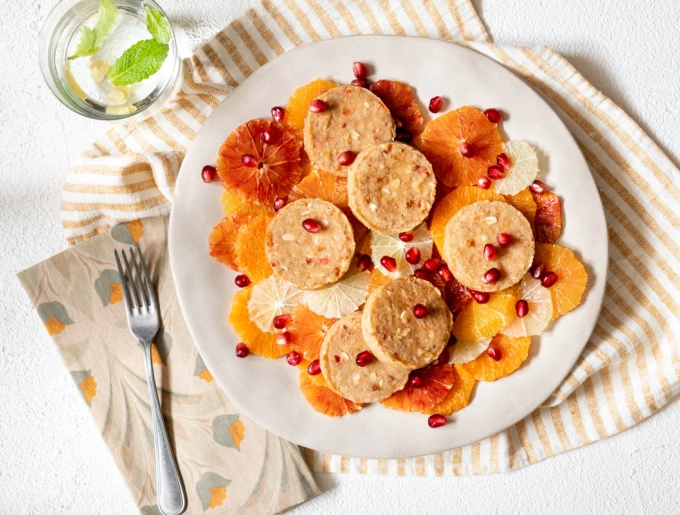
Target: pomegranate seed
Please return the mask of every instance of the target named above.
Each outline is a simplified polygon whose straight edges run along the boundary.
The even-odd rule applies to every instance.
[[[274,202],[273,206],[275,211],[278,211],[286,205],[287,201],[285,198],[277,198]]]
[[[485,176],[481,177],[477,180],[477,186],[483,189],[489,189],[491,185],[491,181],[488,177]]]
[[[405,257],[407,262],[413,265],[415,265],[419,263],[421,259],[421,250],[417,247],[412,247],[406,252]]]
[[[309,375],[316,375],[320,373],[321,371],[319,359],[315,359],[317,360],[312,361],[309,366],[308,365],[307,371]]]
[[[374,265],[370,256],[364,253],[357,262],[357,267],[361,272],[366,271],[373,271]]]
[[[498,361],[501,359],[502,355],[501,351],[498,347],[494,345],[490,345],[487,349],[487,353],[493,360]]]
[[[437,272],[440,277],[443,281],[447,283],[452,281],[454,277],[447,265],[443,264],[438,267]]]
[[[395,125],[397,130],[402,129],[404,129],[406,125],[403,119],[399,117],[394,117]]]
[[[502,121],[503,117],[500,111],[494,108],[491,108],[484,111],[485,116],[486,115],[487,119],[493,123],[499,123]]]
[[[309,107],[309,111],[316,113],[320,113],[325,111],[329,108],[328,107],[327,103],[319,99],[315,99],[310,103]]]
[[[414,388],[418,388],[422,387],[422,382],[423,384],[422,378],[418,376],[412,376],[409,380],[409,386],[410,386]]]
[[[412,133],[408,131],[402,130],[397,130],[395,138],[395,140],[401,142],[405,143],[409,143],[412,139]]]
[[[364,79],[366,78],[368,74],[368,70],[365,64],[361,62],[354,62],[353,65],[353,70],[354,76],[358,79]]]
[[[438,113],[441,109],[443,105],[443,98],[440,96],[436,96],[431,99],[430,99],[428,108],[430,112],[434,113]]]
[[[214,181],[216,177],[217,172],[215,166],[207,165],[202,168],[201,176],[204,183],[210,183]]]
[[[500,247],[504,248],[511,244],[514,239],[513,236],[507,233],[499,233],[497,236],[497,241]]]
[[[485,244],[483,251],[484,258],[488,261],[492,261],[496,258],[497,252],[497,251],[496,247],[492,244]]]
[[[474,157],[475,153],[475,150],[472,144],[471,144],[464,141],[460,143],[459,147],[459,151],[464,157],[469,158]]]
[[[317,221],[313,219],[309,218],[304,220],[303,219],[302,225],[304,229],[308,232],[313,233],[318,233],[321,229],[321,224]]]
[[[278,122],[282,122],[284,118],[285,113],[285,109],[284,108],[279,106],[276,106],[271,109],[271,116],[273,121]]]
[[[397,263],[395,259],[391,257],[387,256],[382,256],[380,260],[381,265],[389,272],[393,272],[397,270]]]
[[[506,176],[505,172],[500,166],[496,165],[493,165],[488,168],[487,173],[488,177],[493,180],[497,180],[502,179]]]
[[[265,143],[270,144],[274,143],[278,138],[279,134],[277,130],[276,130],[274,126],[270,126],[263,131],[260,135],[260,139]]]
[[[533,278],[538,279],[540,280],[545,274],[547,270],[545,266],[545,265],[538,263],[540,264],[536,264],[531,268],[530,272]]]
[[[471,294],[474,300],[479,304],[483,304],[487,303],[490,299],[490,293],[488,292],[472,291]]]
[[[249,350],[245,343],[241,342],[239,343],[238,343],[235,350],[236,356],[240,358],[244,358],[248,356],[250,351]]]
[[[289,318],[289,316],[284,314],[285,315],[280,315],[275,317],[273,320],[273,326],[277,329],[281,329],[285,328]]]
[[[336,355],[334,355],[335,362],[338,363],[340,362],[340,356]]]
[[[528,314],[529,310],[529,306],[526,300],[522,299],[517,301],[516,306],[516,313],[519,318],[523,318],[524,317]]]
[[[369,86],[367,81],[363,79],[355,79],[351,81],[351,85],[358,87],[367,88]]]
[[[337,161],[341,166],[347,166],[351,165],[354,161],[355,157],[356,156],[354,152],[350,150],[348,150],[343,152],[338,156]]]
[[[416,304],[413,309],[413,313],[416,318],[420,319],[424,317],[428,314],[429,310],[429,308],[428,307],[421,304]]]
[[[450,358],[449,350],[445,348],[442,352],[437,359],[437,360],[440,364],[444,364],[449,362]]]
[[[249,167],[254,167],[252,168],[258,167],[259,163],[259,162],[255,157],[255,156],[248,154],[243,154],[241,158],[241,161],[242,165]]]
[[[408,242],[413,241],[414,237],[413,233],[407,232],[402,232],[398,235],[400,240],[404,242]]]
[[[294,366],[295,366],[299,365],[302,360],[302,357],[300,353],[296,351],[290,351],[292,352],[288,353],[286,359],[289,365]]]
[[[538,180],[534,180],[532,184],[529,187],[531,192],[538,194],[541,194],[546,192],[550,190],[549,189],[548,186],[544,183]]]
[[[497,282],[500,278],[500,271],[496,268],[492,268],[485,272],[482,278],[482,281],[486,284],[493,284]]]
[[[290,332],[286,331],[285,331],[278,335],[276,339],[276,343],[279,345],[285,345],[289,344],[291,340],[291,336]]]
[[[443,426],[447,424],[448,420],[444,415],[438,414],[434,414],[429,417],[428,418],[428,423],[429,427],[433,428],[437,428]]]
[[[501,154],[497,156],[497,165],[501,167],[501,168],[505,170],[509,170],[511,168],[511,164],[510,160],[506,154],[505,153],[501,153]]]
[[[373,356],[371,352],[367,350],[361,352],[357,355],[355,360],[357,365],[361,367],[364,367],[370,363],[373,358]]]
[[[430,272],[434,272],[438,267],[440,263],[438,262],[440,261],[435,258],[431,258],[427,260],[426,260],[423,266],[426,270]]]
[[[549,271],[541,278],[541,283],[544,287],[548,288],[555,284],[557,282],[558,278],[557,274],[555,272]]]
[[[251,282],[249,278],[245,275],[241,274],[236,276],[234,281],[237,287],[242,288],[247,287]]]
[[[421,268],[414,271],[414,277],[418,278],[419,279],[429,281],[431,277],[429,272],[426,270],[422,268]]]

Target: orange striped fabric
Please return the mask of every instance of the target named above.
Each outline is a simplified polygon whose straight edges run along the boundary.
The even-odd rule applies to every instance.
[[[471,446],[408,460],[362,460],[304,450],[304,456],[314,471],[427,476],[494,474],[516,469],[622,431],[643,420],[671,400],[680,391],[680,361],[676,336],[680,331],[680,277],[676,271],[680,268],[680,190],[674,178],[680,172],[635,122],[583,78],[568,62],[547,47],[525,49],[494,45],[469,0],[355,0],[262,0],[183,62],[180,91],[164,111],[133,126],[116,125],[86,149],[68,175],[63,195],[63,227],[70,244],[82,241],[120,221],[169,213],[176,175],[184,153],[209,114],[228,93],[258,67],[295,46],[322,39],[360,33],[377,33],[421,36],[457,41],[505,65],[539,91],[570,129],[589,164],[605,208],[610,235],[610,259],[605,302],[597,326],[574,369],[543,406],[515,426]]]

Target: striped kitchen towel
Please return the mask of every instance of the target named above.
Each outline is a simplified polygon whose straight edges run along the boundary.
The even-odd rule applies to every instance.
[[[680,391],[680,362],[675,334],[680,334],[680,216],[680,193],[677,168],[631,118],[584,79],[565,59],[546,47],[516,48],[494,45],[468,0],[399,0],[263,0],[182,62],[182,89],[163,112],[134,125],[116,125],[83,152],[66,179],[62,208],[63,227],[70,245],[85,240],[121,221],[169,213],[176,176],[183,156],[208,115],[225,96],[258,67],[293,47],[323,39],[361,33],[409,35],[453,40],[498,61],[528,82],[545,98],[571,131],[589,164],[605,207],[610,239],[606,297],[597,326],[573,370],[551,397],[527,418],[499,434],[469,446],[410,460],[362,460],[307,451],[304,455],[315,471],[415,475],[461,475],[496,473],[512,470],[626,430],[669,402]]]

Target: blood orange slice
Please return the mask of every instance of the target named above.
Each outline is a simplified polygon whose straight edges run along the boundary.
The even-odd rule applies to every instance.
[[[554,243],[562,233],[562,218],[561,203],[559,197],[550,191],[538,194],[534,193],[533,197],[537,207],[535,221],[535,235],[537,243]]]
[[[453,366],[448,364],[439,364],[430,366],[411,372],[411,377],[418,376],[421,380],[421,386],[416,388],[412,385],[410,380],[404,388],[381,402],[383,406],[390,409],[409,412],[422,411],[430,409],[444,400],[455,381],[455,375]]]
[[[209,248],[209,255],[219,262],[224,264],[235,271],[239,270],[235,260],[236,255],[235,248],[237,236],[239,229],[250,221],[251,217],[245,214],[233,214],[223,218],[213,229],[210,234],[208,242]]]
[[[410,87],[403,83],[397,81],[385,80],[379,80],[370,86],[370,90],[381,99],[388,108],[395,119],[400,119],[404,124],[404,129],[409,132],[415,137],[420,133],[423,122],[423,118],[422,114]]]
[[[291,345],[296,351],[301,353],[304,359],[309,362],[319,358],[319,353],[320,347],[326,334],[330,328],[337,320],[324,317],[313,312],[304,305],[301,305],[294,308],[291,313],[291,317],[286,327],[291,335]]]
[[[333,391],[327,386],[322,386],[313,382],[308,373],[304,371],[300,373],[300,388],[305,398],[315,411],[331,417],[343,416],[360,410],[363,405],[345,399]],[[323,377],[320,373],[319,377]]]
[[[476,383],[475,379],[459,366],[454,366],[454,383],[443,400],[431,408],[423,411],[424,414],[439,414],[447,416],[465,407],[469,404],[473,389]]]
[[[530,190],[527,188],[514,195],[505,195],[506,201],[521,212],[529,222],[533,229],[535,225],[535,221],[537,206],[532,194]]]
[[[557,274],[557,282],[548,288],[553,304],[553,320],[572,310],[579,305],[587,284],[588,275],[584,267],[578,260],[570,249],[552,244],[545,244],[537,243],[535,252],[534,263],[545,265],[546,269]]]
[[[503,144],[497,125],[490,122],[481,110],[468,106],[464,106],[427,123],[420,137],[420,149],[432,164],[437,178],[446,185],[452,187],[475,184],[479,178],[486,175],[488,167],[495,164],[497,156],[502,152]],[[461,154],[460,143],[471,145],[475,154],[467,158]]]
[[[502,335],[498,335],[492,339],[491,345],[495,346],[500,352],[501,356],[498,361],[491,358],[487,352],[484,352],[474,360],[461,366],[461,367],[478,381],[494,381],[510,374],[518,369],[527,358],[531,342],[531,337],[512,338]]]
[[[276,198],[288,196],[301,177],[302,169],[300,163],[301,140],[295,133],[281,124],[257,118],[239,126],[230,134],[220,148],[217,159],[218,176],[223,186],[229,191],[236,194],[246,202],[258,204],[272,204]],[[276,134],[274,143],[264,143],[260,135],[266,130],[273,130]],[[242,162],[243,155],[251,156],[255,166],[248,166]]]
[[[236,238],[235,247],[235,261],[239,269],[248,276],[252,283],[257,283],[268,277],[273,273],[265,252],[265,241],[267,228],[272,218],[266,215],[259,215],[253,219],[240,229]]]
[[[338,84],[318,78],[317,79],[295,90],[289,99],[285,112],[283,123],[294,131],[301,132],[304,126],[304,121],[308,111],[310,103],[321,94],[333,88],[338,86]]]

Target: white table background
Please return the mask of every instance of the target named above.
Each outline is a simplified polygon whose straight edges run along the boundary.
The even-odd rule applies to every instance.
[[[64,249],[59,217],[61,181],[71,159],[91,137],[104,131],[107,125],[78,117],[59,104],[42,81],[37,63],[38,31],[55,0],[0,0],[0,248],[0,514],[113,514],[136,513],[135,506],[79,394],[14,274]],[[406,478],[319,474],[318,480],[325,493],[293,511],[297,514],[412,513],[652,513],[680,513],[677,491],[680,477],[678,431],[680,402],[676,400],[656,415],[623,434],[507,475],[470,478]],[[528,46],[546,44],[567,57],[595,86],[615,101],[648,131],[677,164],[680,160],[680,63],[678,56],[680,1],[670,0],[472,0],[496,43]],[[257,0],[160,0],[181,35],[184,56]]]

